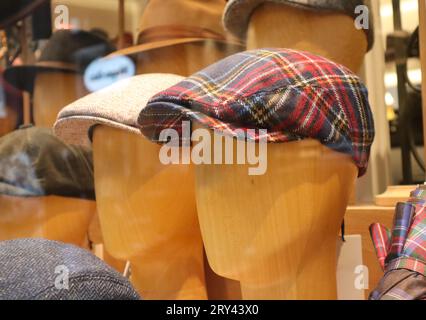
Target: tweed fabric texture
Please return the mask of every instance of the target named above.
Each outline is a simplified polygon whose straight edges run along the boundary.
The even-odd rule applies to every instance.
[[[0,242],[0,300],[138,300],[139,296],[128,280],[88,251],[75,246],[58,242],[40,239],[20,239]]]
[[[17,130],[0,138],[0,195],[31,197],[53,195],[76,198],[95,199],[94,187],[93,164],[91,149],[79,146],[71,146],[64,143],[54,135],[50,129],[46,128],[31,127]]]
[[[94,126],[99,125],[104,125],[113,127],[137,134],[141,134],[137,126],[137,119],[141,110],[147,103],[150,97],[159,92],[181,81],[183,77],[172,74],[144,74],[120,81],[108,87],[88,95],[78,100],[67,106],[59,113],[57,121],[54,126],[54,133],[66,142],[73,144],[84,145],[89,145],[92,131]]]
[[[270,2],[287,5],[320,13],[328,12],[345,14],[351,17],[355,20],[360,13],[355,9],[362,4],[369,8],[369,28],[364,30],[368,41],[368,50],[372,49],[374,42],[374,35],[373,16],[371,12],[371,4],[370,0],[285,0],[230,0],[227,4],[223,16],[223,23],[226,29],[232,34],[239,38],[243,39],[245,38],[249,22],[251,15],[257,7],[266,2]]]
[[[322,57],[305,52],[288,49],[260,49],[236,54],[226,58],[187,78],[176,85],[155,95],[141,112],[138,121],[139,127],[144,135],[157,143],[163,129],[176,129],[181,135],[183,120],[193,120],[206,127],[237,138],[255,141],[264,138],[269,142],[279,143],[312,138],[337,151],[351,155],[359,170],[359,176],[363,175],[367,168],[371,144],[374,139],[374,123],[368,100],[368,91],[357,76],[343,66],[330,61]],[[260,135],[259,131],[250,129],[267,129],[266,136]]]

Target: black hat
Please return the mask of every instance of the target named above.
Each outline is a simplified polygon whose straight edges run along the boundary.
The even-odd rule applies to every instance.
[[[0,29],[3,29],[8,26],[15,23],[20,20],[21,20],[30,14],[34,11],[44,3],[48,0],[0,0]]]
[[[93,163],[91,148],[85,147],[68,145],[54,136],[49,128],[30,127],[17,130],[0,138],[0,194],[12,196],[31,197],[53,195],[76,198],[95,199],[94,188]]]
[[[106,39],[94,33],[80,30],[59,30],[53,34],[43,50],[37,62],[33,65],[14,66],[5,70],[4,76],[7,81],[18,89],[33,92],[35,75],[39,72],[60,71],[78,73],[83,73],[87,66],[94,60],[109,54],[115,50],[115,47]]]
[[[20,239],[0,242],[0,300],[140,300],[139,296],[128,280],[88,251],[69,244],[41,239]]]

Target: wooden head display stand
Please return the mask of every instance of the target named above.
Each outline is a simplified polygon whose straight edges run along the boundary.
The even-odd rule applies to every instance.
[[[131,262],[131,281],[144,299],[206,299],[207,295],[205,282],[203,260],[203,246],[197,217],[195,201],[193,168],[188,165],[162,165],[159,160],[160,146],[138,135],[104,126],[100,126],[94,129],[93,145],[95,169],[95,182],[99,215],[104,241],[107,249],[115,258]],[[149,51],[138,55],[138,74],[153,73],[171,73],[187,76],[224,57],[227,52],[224,47],[211,43],[204,42],[198,43],[177,45]]]
[[[90,222],[96,210],[95,202],[88,200],[56,196],[30,197],[22,197],[0,196],[0,240],[4,240],[28,237],[38,237],[70,243],[80,246],[87,246],[87,233]],[[43,127],[52,127],[56,119],[57,114],[61,108],[85,94],[81,77],[74,74],[56,72],[40,73],[35,80],[34,99],[34,111],[35,125]]]
[[[87,200],[55,196],[33,197],[16,197],[1,195],[0,200],[1,213],[0,216],[0,241],[9,240],[20,238],[41,238],[69,243],[83,247],[87,247],[87,231],[93,215],[96,209],[95,202]]]
[[[33,102],[33,112],[35,126],[42,127],[52,128],[57,118],[58,114],[63,107],[88,94],[83,82],[82,76],[74,73],[68,73],[56,71],[54,72],[41,72],[37,74],[34,85]]]
[[[358,173],[357,169],[349,156],[333,151],[314,140],[268,145],[268,166],[265,176],[248,176],[248,165],[196,165],[196,192],[199,221],[209,262],[215,272],[222,276],[241,281],[243,299],[336,299],[336,242],[349,197]],[[319,54],[345,64],[355,72],[360,68],[367,46],[364,32],[356,30],[352,19],[342,15],[315,13],[282,5],[268,4],[258,8],[254,13],[250,22],[247,43],[248,49],[263,47],[275,47],[301,49]]]

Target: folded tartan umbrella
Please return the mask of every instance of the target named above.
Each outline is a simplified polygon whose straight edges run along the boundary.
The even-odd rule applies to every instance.
[[[371,294],[370,299],[375,300],[426,300],[426,186],[422,186],[412,192],[409,201],[397,204],[392,230],[391,232],[385,227],[377,223],[370,225],[370,231],[374,246],[381,266],[385,272],[385,274],[378,286]]]
[[[71,245],[43,239],[20,239],[0,242],[0,300],[139,300],[139,296],[128,280],[87,250]]]

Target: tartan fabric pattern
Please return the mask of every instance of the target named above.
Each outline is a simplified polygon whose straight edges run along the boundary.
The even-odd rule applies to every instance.
[[[363,175],[367,168],[371,144],[374,139],[374,123],[368,100],[368,91],[357,76],[345,67],[313,54],[289,49],[262,49],[238,53],[228,57],[187,78],[176,85],[155,95],[141,112],[138,119],[139,129],[150,140],[159,142],[160,133],[165,129],[175,129],[179,134],[182,141],[182,121],[194,120],[208,128],[236,138],[258,141],[262,138],[273,144],[312,138],[337,151],[351,155],[359,169],[359,176]],[[267,130],[266,136],[257,130]]]
[[[375,300],[387,300],[391,299],[400,300],[426,299],[426,186],[421,186],[410,193],[410,199],[406,202],[397,204],[394,218],[392,231],[377,223],[370,225],[370,231],[374,247],[381,266],[385,273],[376,290],[372,292],[370,299]]]
[[[404,203],[398,203],[395,214],[392,231],[391,233],[386,227],[376,223],[370,226],[370,232],[375,250],[382,268],[386,271],[397,269],[408,269],[417,272],[426,276],[426,205],[424,202],[426,194],[426,187],[423,186],[412,192],[410,200]]]
[[[379,263],[383,270],[385,269],[385,260],[389,252],[389,248],[388,247],[390,236],[391,236],[389,230],[385,227],[378,223],[375,223],[370,226],[370,232],[374,245]]]

